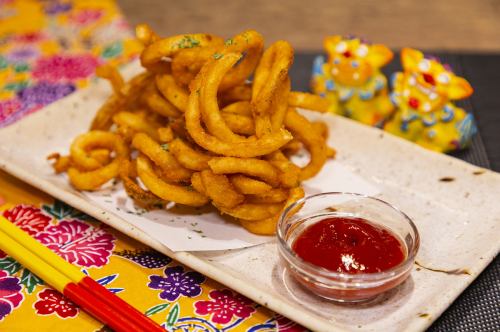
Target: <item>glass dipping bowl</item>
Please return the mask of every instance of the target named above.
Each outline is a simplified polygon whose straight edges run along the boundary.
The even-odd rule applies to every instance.
[[[305,197],[288,207],[281,216],[277,228],[279,253],[290,274],[303,286],[321,297],[342,302],[357,302],[369,300],[399,285],[410,275],[420,243],[419,235],[416,227],[410,218],[397,208],[382,200],[376,198],[354,193],[334,192],[328,192]],[[354,217],[366,219],[375,225],[389,230],[399,239],[405,251],[405,259],[399,264],[385,271],[374,273],[363,273],[351,274],[332,271],[305,261],[292,250],[292,246],[295,240],[308,226],[330,217]]]

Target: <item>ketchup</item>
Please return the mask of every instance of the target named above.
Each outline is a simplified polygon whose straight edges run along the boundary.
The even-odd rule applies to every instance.
[[[396,236],[386,229],[377,226],[362,218],[340,217],[330,217],[322,220],[308,227],[297,237],[292,246],[293,251],[305,261],[332,271],[351,274],[380,272],[391,268],[404,261],[406,255],[403,246]]]

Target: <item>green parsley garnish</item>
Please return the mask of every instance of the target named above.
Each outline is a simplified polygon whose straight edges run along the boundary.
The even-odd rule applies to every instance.
[[[233,45],[234,42],[233,39],[227,39],[224,44],[227,46]]]
[[[200,41],[195,39],[190,36],[185,35],[184,38],[179,41],[177,45],[180,49],[197,47],[200,46]]]
[[[163,150],[168,151],[169,151],[169,144],[165,143],[163,144],[160,145],[160,146]]]
[[[213,56],[214,59],[218,60],[223,57],[223,54],[218,53],[214,53]]]

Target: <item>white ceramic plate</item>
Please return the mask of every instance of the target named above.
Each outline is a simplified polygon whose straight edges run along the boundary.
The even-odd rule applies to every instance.
[[[498,253],[500,244],[499,232],[500,218],[500,175],[471,165],[450,157],[431,152],[382,132],[339,117],[315,115],[328,123],[331,131],[331,143],[338,151],[338,159],[358,175],[375,183],[382,192],[379,197],[399,207],[413,218],[420,232],[422,243],[417,260],[424,266],[439,270],[458,270],[466,273],[447,274],[415,266],[410,279],[379,302],[362,305],[340,305],[320,299],[304,291],[285,275],[279,261],[275,242],[244,249],[212,252],[173,252],[151,237],[112,213],[96,206],[83,195],[73,190],[62,177],[54,175],[45,158],[52,151],[67,151],[70,143],[76,134],[86,131],[94,113],[109,93],[106,82],[99,81],[87,89],[72,95],[0,131],[0,168],[138,240],[313,330],[322,331],[346,330],[363,331],[395,331],[422,330],[429,326],[476,277]],[[440,181],[443,177],[453,181]]]

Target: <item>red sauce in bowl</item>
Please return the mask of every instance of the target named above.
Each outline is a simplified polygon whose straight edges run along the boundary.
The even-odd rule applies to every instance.
[[[331,217],[322,220],[306,228],[293,242],[292,249],[299,257],[308,262],[335,272],[352,274],[381,272],[396,266],[405,260],[406,253],[400,240],[388,230],[361,218]]]

